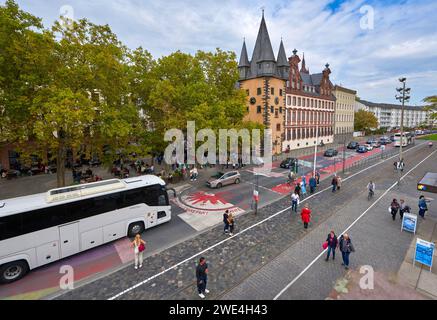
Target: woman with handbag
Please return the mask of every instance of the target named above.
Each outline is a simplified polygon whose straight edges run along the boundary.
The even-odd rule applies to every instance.
[[[133,249],[134,247],[135,263],[135,269],[141,268],[142,267],[143,259],[143,253],[145,250],[145,246],[146,242],[140,238],[142,237],[138,233],[135,237],[134,241],[132,243]]]
[[[338,245],[338,241],[337,236],[336,236],[334,231],[331,231],[327,238],[327,239],[324,245],[327,249],[327,256],[325,260],[328,261],[330,256],[331,251],[332,252],[333,260],[335,260],[335,252]]]

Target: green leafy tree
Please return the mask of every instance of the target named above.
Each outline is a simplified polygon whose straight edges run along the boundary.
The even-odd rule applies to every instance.
[[[363,110],[359,110],[358,112],[355,112],[354,123],[354,129],[357,131],[369,131],[370,129],[374,129],[378,127],[378,121],[375,115],[371,112]]]
[[[425,109],[431,112],[430,117],[431,119],[436,120],[437,118],[437,95],[433,96],[431,96],[424,98],[426,99],[422,100],[428,104],[425,106]]]

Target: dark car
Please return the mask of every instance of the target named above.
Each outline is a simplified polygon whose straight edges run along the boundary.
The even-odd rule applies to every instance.
[[[361,145],[357,147],[356,151],[359,153],[364,153],[368,152],[368,150],[366,146],[362,145]]]
[[[354,141],[350,142],[347,146],[348,149],[356,149],[359,145],[359,143]]]
[[[331,157],[336,156],[338,155],[338,151],[334,149],[328,149],[324,152],[324,156],[327,157]]]
[[[383,145],[391,144],[392,142],[389,138],[385,137],[381,137],[379,141],[380,144]]]
[[[294,158],[287,158],[281,162],[280,167],[282,168],[289,169],[295,165],[297,163],[298,159]]]

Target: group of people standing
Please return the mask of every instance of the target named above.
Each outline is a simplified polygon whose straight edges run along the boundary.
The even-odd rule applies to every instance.
[[[334,231],[331,231],[328,235],[323,247],[327,251],[327,255],[325,261],[328,261],[332,252],[332,259],[335,260],[335,253],[338,247],[342,255],[342,261],[343,259],[342,265],[345,269],[349,269],[350,259],[349,261],[350,253],[355,252],[355,249],[352,243],[351,239],[347,233],[341,235],[339,239],[337,237]]]
[[[397,213],[399,212],[399,214],[402,221],[404,214],[405,213],[411,213],[411,209],[402,198],[398,203],[397,199],[393,199],[391,203],[389,208],[389,212],[391,213],[393,221],[395,221]],[[418,202],[419,214],[424,220],[426,211],[428,211],[428,208],[427,203],[431,200],[427,200],[423,195],[421,195]]]

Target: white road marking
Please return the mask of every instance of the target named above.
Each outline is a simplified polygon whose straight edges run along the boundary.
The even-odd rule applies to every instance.
[[[263,223],[272,219],[278,215],[291,209],[291,206],[290,206],[270,216],[247,228],[242,230],[238,233],[215,244],[203,250],[180,262],[140,282],[133,286],[128,288],[108,299],[109,300],[114,300],[123,295],[135,289],[168,272],[189,261],[217,247],[233,238],[238,236],[250,230]],[[398,156],[399,155],[395,155],[364,169],[344,179],[343,182],[344,182],[376,166],[386,162]],[[306,201],[312,198],[321,193],[331,189],[331,186],[324,189],[309,196],[301,201],[301,203]],[[408,152],[424,144],[422,143],[417,145],[412,148],[405,151]]]
[[[295,278],[283,289],[275,296],[273,300],[276,300],[287,290],[309,270],[311,266],[317,262],[320,257],[324,256],[328,249],[325,249]],[[386,195],[398,184],[397,180],[393,185],[386,190],[375,202],[371,205],[344,231],[339,235],[342,235],[346,233],[372,208]],[[416,165],[412,169],[402,176],[400,180],[402,180],[410,173],[414,170],[420,165],[434,154],[437,150],[429,155]]]

